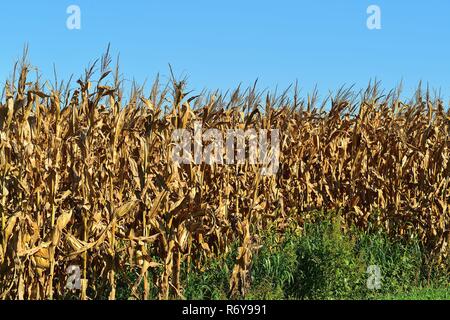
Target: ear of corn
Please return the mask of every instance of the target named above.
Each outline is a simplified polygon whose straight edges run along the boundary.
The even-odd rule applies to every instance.
[[[327,111],[316,106],[316,96],[308,97],[308,101],[268,95],[264,101],[254,88],[243,94],[238,90],[229,96],[190,97],[185,91],[183,82],[173,81],[172,99],[156,82],[149,97],[143,95],[142,90],[134,89],[128,103],[124,104],[117,77],[114,86],[102,85],[100,80],[93,89],[92,67],[74,92],[62,92],[56,87],[49,93],[44,93],[39,84],[27,82],[27,66],[23,65],[18,83],[6,85],[6,99],[0,106],[0,209],[1,213],[0,254],[0,299],[39,299],[63,297],[67,266],[74,264],[81,265],[83,282],[80,298],[95,298],[94,278],[108,288],[110,300],[115,298],[117,272],[128,266],[137,266],[141,272],[132,290],[134,298],[149,298],[150,287],[156,287],[161,299],[183,296],[183,284],[180,277],[182,263],[193,263],[200,269],[207,258],[227,253],[232,243],[238,241],[240,245],[236,263],[230,278],[231,294],[246,292],[252,256],[258,245],[258,234],[269,226],[275,226],[281,233],[289,224],[301,227],[306,220],[317,218],[313,212],[342,212],[343,225],[386,230],[389,235],[406,238],[416,235],[439,262],[449,254],[450,219],[449,207],[450,193],[449,135],[450,115],[440,100],[423,99],[419,94],[415,102],[404,104],[396,96],[380,97],[376,87],[370,87],[357,106],[352,102],[349,92],[340,91]],[[204,128],[229,129],[280,129],[280,167],[275,176],[261,176],[259,166],[249,163],[226,165],[177,165],[171,159],[171,133],[178,128],[193,129],[194,121],[202,121]],[[100,79],[107,82],[109,71],[103,70]],[[148,276],[151,269],[159,270],[153,280]],[[145,289],[141,297],[136,291],[142,282]]]

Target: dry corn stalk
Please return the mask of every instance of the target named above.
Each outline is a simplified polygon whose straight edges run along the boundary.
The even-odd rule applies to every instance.
[[[329,111],[315,107],[315,96],[301,102],[296,94],[293,99],[268,95],[264,101],[254,88],[243,94],[238,90],[227,96],[189,97],[182,82],[173,82],[172,99],[156,82],[148,98],[138,89],[134,88],[125,104],[117,77],[113,84],[101,84],[108,80],[109,70],[104,62],[99,82],[92,81],[93,68],[89,69],[74,92],[63,92],[57,85],[50,94],[44,92],[39,83],[27,83],[27,65],[23,65],[18,82],[7,83],[4,103],[0,102],[0,299],[40,299],[65,297],[66,268],[73,263],[81,266],[83,283],[80,298],[96,298],[98,286],[104,286],[110,299],[116,298],[117,272],[126,268],[138,268],[139,276],[131,289],[134,298],[149,298],[151,288],[156,288],[160,299],[183,296],[181,269],[184,262],[201,269],[206,260],[229,252],[232,243],[238,241],[240,245],[238,259],[230,277],[231,294],[244,293],[248,284],[252,255],[258,243],[258,234],[270,225],[276,225],[281,233],[288,224],[301,224],[307,219],[314,219],[313,210],[341,210],[345,224],[382,229],[391,235],[407,238],[415,234],[439,261],[448,256],[450,231],[449,144],[450,114],[439,99],[433,101],[418,94],[416,101],[405,104],[392,95],[382,98],[375,87],[370,87],[358,104],[353,103],[349,93],[340,91],[332,101]],[[280,167],[275,176],[260,176],[260,167],[248,163],[231,165],[178,165],[171,159],[171,133],[178,128],[192,129],[195,121],[201,121],[204,128],[229,129],[277,129],[281,130]],[[141,294],[138,289],[142,283],[144,288]]]

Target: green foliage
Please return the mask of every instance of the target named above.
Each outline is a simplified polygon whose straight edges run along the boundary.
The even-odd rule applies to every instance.
[[[342,233],[340,228],[339,219],[334,222],[325,222],[312,224],[306,226],[304,235],[298,239],[297,251],[298,265],[294,283],[289,288],[289,293],[292,297],[300,299],[345,299],[358,298],[364,290],[366,278],[364,261],[355,253],[355,241],[351,239]]]
[[[423,272],[426,263],[425,254],[420,246],[419,241],[413,238],[407,243],[399,240],[397,241],[389,240],[385,234],[379,233],[373,234],[360,234],[357,249],[359,253],[363,258],[367,265],[376,265],[380,267],[382,276],[382,283],[381,288],[378,293],[384,294],[396,292],[403,292],[415,287],[419,286],[424,276]]]
[[[433,283],[443,286],[448,285],[448,274],[433,267],[430,263],[426,252],[417,239],[411,238],[408,242],[390,239],[383,232],[371,233],[362,232],[356,228],[343,232],[339,219],[335,219],[334,222],[322,222],[306,225],[304,234],[298,238],[297,252],[298,262],[298,268],[294,282],[289,288],[288,292],[291,297],[301,299],[373,299],[387,294],[406,293],[415,288]],[[377,289],[369,289],[366,282],[370,276],[367,272],[369,266],[379,266],[381,275],[381,287]]]
[[[380,297],[381,299],[386,300],[450,300],[450,287],[447,286],[446,288],[421,288],[413,289],[410,293],[392,294]]]
[[[212,300],[227,299],[227,292],[230,270],[226,264],[222,264],[219,260],[208,263],[204,271],[189,272],[187,275],[187,285],[183,295],[188,299],[197,300]]]
[[[193,300],[219,300],[228,298],[229,286],[229,281],[231,273],[237,253],[237,244],[233,244],[231,251],[228,255],[207,261],[204,268],[201,270],[196,269],[193,265],[189,266],[183,265],[184,274],[183,275],[187,284],[183,294],[184,294],[185,298]]]
[[[306,224],[301,234],[293,230],[285,230],[282,234],[272,229],[267,230],[262,237],[261,247],[253,256],[253,262],[250,273],[250,287],[243,299],[265,299],[269,300],[288,299],[431,299],[448,298],[449,294],[448,272],[433,267],[426,251],[417,239],[413,238],[406,242],[392,239],[382,232],[363,232],[356,228],[344,231],[339,218]],[[200,300],[205,299],[229,299],[229,281],[236,257],[238,245],[236,242],[228,255],[208,260],[201,271],[192,266],[183,265],[183,277],[186,285],[182,294],[188,299]],[[377,289],[368,289],[368,266],[379,266],[381,273],[381,287]],[[437,289],[426,289],[434,285]]]
[[[251,273],[252,286],[246,298],[249,299],[267,299],[274,300],[287,298],[285,294],[287,287],[293,284],[295,273],[298,268],[298,262],[296,250],[297,244],[297,238],[292,231],[287,231],[281,241],[277,237],[277,233],[270,231],[265,234],[262,248],[256,255]]]

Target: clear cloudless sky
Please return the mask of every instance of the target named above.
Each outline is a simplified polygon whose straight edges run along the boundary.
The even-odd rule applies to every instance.
[[[297,80],[304,94],[317,85],[322,95],[343,85],[354,85],[358,88],[364,88],[370,79],[377,78],[388,90],[403,80],[406,93],[412,93],[420,79],[434,88],[441,89],[446,99],[450,94],[450,0],[371,0],[280,0],[276,1],[200,0],[185,1],[139,0],[116,1],[96,0],[24,0],[2,1],[0,8],[0,82],[4,82],[11,73],[13,64],[21,55],[24,44],[28,44],[32,64],[40,69],[46,79],[53,79],[53,63],[60,78],[79,77],[87,65],[101,55],[110,42],[113,56],[120,54],[122,72],[126,79],[139,81],[152,80],[159,72],[165,80],[169,74],[169,62],[177,76],[187,76],[190,90],[200,91],[205,88],[226,90],[241,84],[249,86],[257,79],[261,89],[283,89]],[[370,30],[366,27],[367,7],[373,3],[381,8],[382,30]],[[81,30],[66,29],[67,7],[73,4],[81,7]]]

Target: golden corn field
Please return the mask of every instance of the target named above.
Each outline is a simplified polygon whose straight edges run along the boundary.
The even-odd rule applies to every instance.
[[[239,251],[230,280],[231,294],[243,293],[248,285],[252,258],[258,248],[261,232],[269,227],[282,231],[289,226],[297,226],[301,230],[303,223],[327,212],[341,212],[345,227],[383,229],[392,237],[408,238],[416,235],[438,263],[448,262],[450,234],[450,172],[449,153],[450,114],[441,101],[418,92],[415,101],[401,102],[396,92],[385,95],[377,92],[377,86],[370,87],[355,101],[349,91],[341,91],[325,105],[318,105],[315,94],[303,100],[298,96],[259,94],[255,89],[237,90],[225,96],[219,93],[194,96],[186,91],[184,81],[172,81],[166,88],[156,81],[149,96],[137,87],[124,99],[120,79],[109,75],[108,58],[103,58],[99,79],[93,81],[94,69],[90,67],[72,92],[57,84],[52,86],[28,79],[30,68],[25,62],[18,71],[18,79],[7,82],[0,105],[0,208],[1,212],[0,255],[0,299],[56,299],[64,297],[68,265],[81,265],[82,288],[77,293],[80,299],[95,299],[100,287],[107,288],[109,299],[116,299],[117,273],[129,267],[137,268],[140,275],[132,286],[132,299],[147,299],[152,288],[157,290],[159,299],[183,298],[183,284],[180,275],[183,263],[200,269],[208,258],[226,254],[233,243],[239,243]],[[192,128],[194,121],[202,121],[203,128],[230,129],[280,129],[280,168],[274,176],[262,176],[258,165],[248,163],[232,165],[178,164],[172,161],[172,134],[175,129]]]

